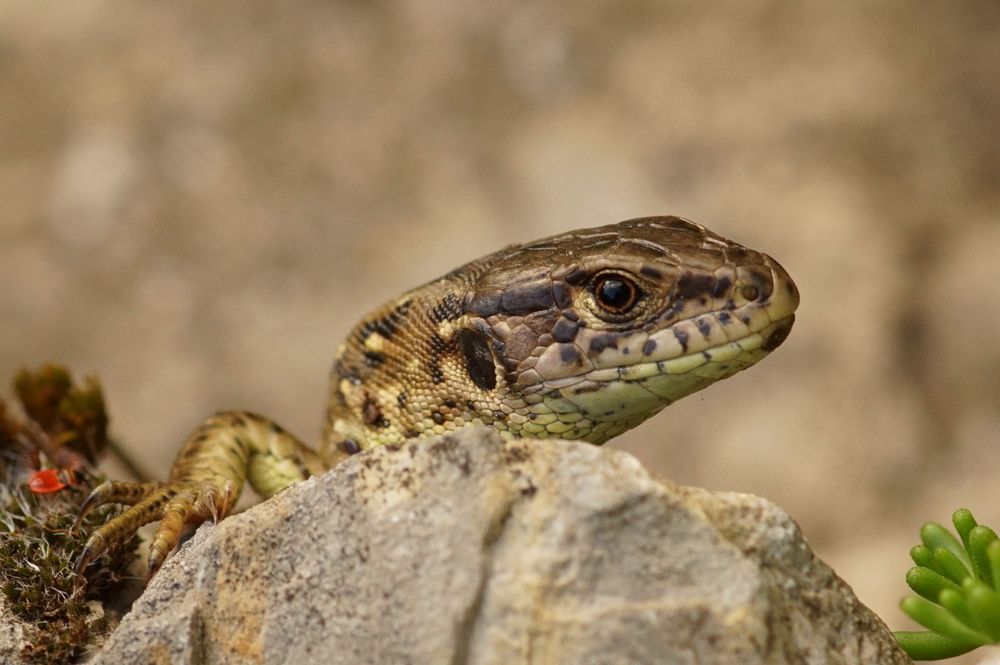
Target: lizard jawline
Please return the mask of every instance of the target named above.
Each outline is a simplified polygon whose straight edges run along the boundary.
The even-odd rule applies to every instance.
[[[576,377],[570,386],[566,379],[548,382],[542,402],[548,411],[557,415],[559,421],[575,424],[582,418],[595,424],[592,431],[580,434],[582,439],[599,443],[642,422],[672,403],[713,383],[754,365],[775,348],[767,342],[786,336],[794,317],[786,317],[744,337],[671,359],[627,365],[593,372]]]

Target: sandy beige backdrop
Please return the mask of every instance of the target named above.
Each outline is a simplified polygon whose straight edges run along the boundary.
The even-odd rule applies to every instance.
[[[231,407],[259,409],[311,441],[318,433],[329,361],[341,337],[368,307],[503,244],[645,214],[680,213],[779,258],[799,282],[803,300],[797,326],[781,351],[757,368],[679,404],[614,444],[632,451],[657,471],[680,482],[761,493],[787,507],[815,546],[876,610],[901,627],[895,608],[918,523],[966,504],[985,520],[1000,520],[1000,2],[464,2],[53,2],[0,0],[0,376],[52,359],[101,375],[118,433],[151,474],[162,476],[187,431],[212,410]]]

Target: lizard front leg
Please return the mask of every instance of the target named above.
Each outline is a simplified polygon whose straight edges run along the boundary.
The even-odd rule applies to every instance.
[[[185,524],[199,524],[210,519],[217,521],[225,517],[236,503],[245,480],[264,498],[270,497],[285,487],[325,471],[326,467],[318,455],[270,420],[249,412],[221,412],[206,420],[190,437],[174,462],[168,482],[137,483],[108,481],[97,487],[82,505],[76,524],[94,508],[107,503],[123,503],[132,507],[95,531],[89,538],[75,568],[80,572],[112,545],[125,541],[143,525],[159,520],[159,525],[151,543],[148,561],[149,576],[153,575],[177,544]]]

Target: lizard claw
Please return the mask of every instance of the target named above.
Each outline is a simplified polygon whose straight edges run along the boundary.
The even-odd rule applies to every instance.
[[[88,566],[108,548],[103,537],[100,533],[94,533],[87,541],[74,567],[75,573],[80,576]]]
[[[87,514],[100,505],[107,503],[133,504],[129,508],[100,527],[90,536],[76,564],[76,569],[79,573],[110,548],[125,543],[141,527],[151,522],[160,521],[150,546],[148,561],[148,576],[152,577],[177,545],[186,524],[199,524],[210,519],[217,521],[226,516],[234,504],[238,494],[238,487],[233,482],[192,484],[181,482],[159,483],[125,483],[109,481],[96,488],[82,505],[74,529]]]
[[[103,505],[113,503],[131,505],[128,509],[95,530],[89,537],[75,565],[76,572],[81,573],[94,561],[111,548],[125,543],[141,526],[160,518],[161,507],[166,497],[172,494],[172,490],[165,484],[156,482],[144,483],[106,481],[93,490],[81,506],[72,528],[73,532],[77,532],[85,518],[97,508]]]
[[[211,516],[213,523],[217,523],[222,519],[226,517],[237,499],[240,491],[234,482],[227,480],[218,486],[210,485],[203,488],[198,500],[199,513],[206,513]]]
[[[217,522],[226,517],[235,505],[245,479],[263,496],[269,496],[291,484],[323,471],[326,466],[321,458],[273,422],[249,412],[222,412],[205,421],[190,437],[176,459],[167,483],[106,482],[97,487],[83,503],[73,528],[82,526],[87,515],[100,505],[108,503],[126,504],[130,507],[95,530],[90,536],[77,563],[77,569],[82,570],[104,553],[125,543],[144,524],[159,522],[149,548],[149,576],[155,574],[179,543],[183,531],[188,524],[196,526],[209,520]]]
[[[150,545],[148,561],[148,576],[152,577],[179,543],[185,524],[200,524],[211,519],[216,523],[227,515],[232,508],[238,496],[238,488],[230,480],[220,484],[206,483],[185,487],[176,492],[166,503],[163,509],[159,525]]]
[[[147,571],[146,578],[147,582],[156,574],[166,559],[166,555],[156,550],[150,550],[150,551],[147,561]]]

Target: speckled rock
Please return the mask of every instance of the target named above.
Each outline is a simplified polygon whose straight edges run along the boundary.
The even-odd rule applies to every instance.
[[[8,607],[5,599],[0,596],[0,663],[18,663],[21,653],[27,642],[26,634],[28,630],[24,624],[14,616]]]
[[[203,527],[160,572],[95,660],[101,665],[151,663],[492,664],[656,664],[907,663],[881,621],[857,601],[850,588],[810,552],[796,525],[775,505],[752,496],[679,487],[654,478],[625,452],[562,441],[505,441],[489,431],[471,430],[428,441],[373,450],[214,527]]]

